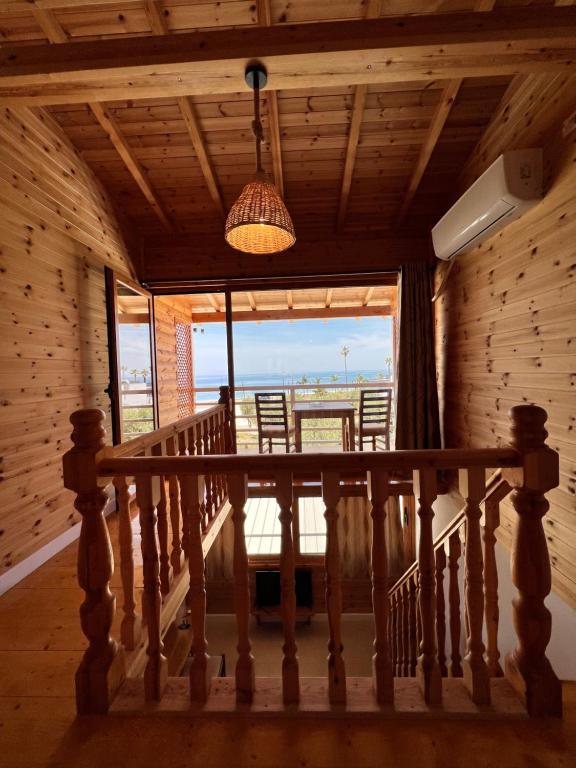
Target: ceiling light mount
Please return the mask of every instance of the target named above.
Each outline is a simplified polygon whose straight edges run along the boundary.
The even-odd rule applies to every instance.
[[[262,90],[266,86],[268,79],[266,68],[260,63],[254,63],[247,66],[245,72],[245,81],[251,90]]]

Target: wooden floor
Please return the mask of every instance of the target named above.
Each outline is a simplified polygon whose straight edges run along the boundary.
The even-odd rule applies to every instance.
[[[281,542],[281,528],[278,516],[280,511],[277,501],[271,497],[251,498],[247,501],[245,509],[246,515],[245,528],[248,555],[269,555],[280,554]],[[326,546],[326,523],[323,516],[325,508],[322,500],[318,497],[306,497],[298,499],[299,528],[300,534],[299,540],[301,554],[323,554]]]
[[[77,618],[81,594],[75,583],[75,545],[71,546],[0,599],[0,768],[142,768],[162,766],[180,768],[186,766],[280,768],[369,768],[383,766],[428,768],[432,766],[472,768],[494,766],[505,768],[575,765],[576,757],[576,686],[566,688],[567,713],[564,722],[379,721],[359,718],[346,722],[319,715],[305,721],[279,718],[266,720],[257,716],[229,719],[216,714],[199,718],[133,717],[75,718],[72,678],[84,645]]]

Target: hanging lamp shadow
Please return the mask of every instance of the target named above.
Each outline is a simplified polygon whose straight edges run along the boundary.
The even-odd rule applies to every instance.
[[[225,223],[225,240],[232,247],[240,251],[252,254],[272,254],[281,252],[292,246],[296,239],[293,224],[289,213],[274,184],[267,179],[261,163],[261,145],[263,138],[263,133],[260,115],[259,91],[266,84],[267,78],[265,69],[260,65],[251,65],[246,70],[246,81],[254,92],[254,115],[253,128],[256,144],[256,171],[254,179],[247,184],[230,210]]]

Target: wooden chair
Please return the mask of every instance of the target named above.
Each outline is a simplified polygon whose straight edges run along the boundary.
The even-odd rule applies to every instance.
[[[273,453],[273,442],[279,440],[284,443],[286,453],[291,452],[291,439],[294,433],[294,427],[289,425],[285,392],[264,392],[255,394],[259,453],[265,453],[264,447],[267,442],[268,452]]]
[[[377,438],[381,438],[384,444],[383,449],[390,450],[390,430],[392,390],[386,387],[386,389],[360,390],[360,410],[358,428],[358,446],[360,451],[364,451],[364,443],[366,439],[372,442],[372,450],[377,450]]]

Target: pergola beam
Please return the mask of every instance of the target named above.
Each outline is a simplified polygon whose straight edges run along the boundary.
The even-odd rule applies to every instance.
[[[106,133],[132,177],[144,195],[157,217],[168,231],[174,231],[171,222],[160,200],[151,185],[144,170],[117,124],[115,120],[103,104],[97,103],[87,104],[95,118]],[[69,40],[66,32],[51,10],[37,8],[33,10],[35,18],[49,41],[55,44],[64,44]]]
[[[540,8],[522,7],[479,14],[475,12],[383,18],[376,19],[203,31],[153,37],[130,37],[97,41],[64,43],[58,46],[34,45],[7,45],[0,50],[0,98],[4,104],[44,105],[128,99],[228,93],[242,88],[245,63],[257,57],[266,67],[276,90],[440,79],[541,72],[556,72],[576,69],[573,40],[576,35],[576,7],[550,7],[543,15]]]
[[[291,320],[323,319],[338,318],[349,318],[373,316],[388,316],[393,312],[390,304],[378,306],[366,307],[362,306],[348,307],[275,309],[241,310],[232,312],[232,320],[236,322],[248,321]],[[193,312],[193,323],[201,324],[219,322],[226,322],[223,313],[213,312]]]

